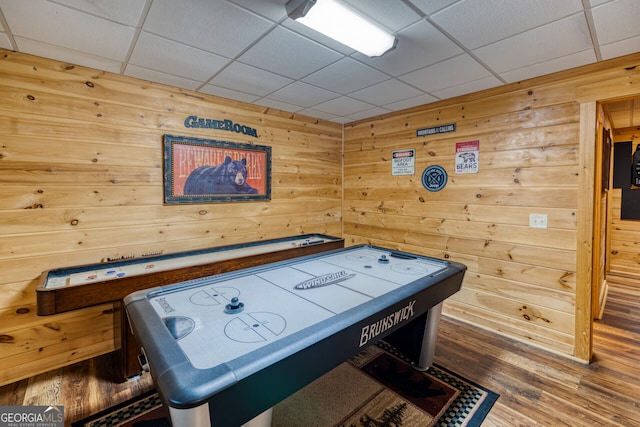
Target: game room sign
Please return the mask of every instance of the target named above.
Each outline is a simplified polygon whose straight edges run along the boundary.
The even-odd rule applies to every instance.
[[[186,128],[204,128],[220,130],[233,132],[258,138],[257,130],[253,128],[233,122],[232,120],[227,119],[219,120],[194,116],[188,116],[183,123]]]

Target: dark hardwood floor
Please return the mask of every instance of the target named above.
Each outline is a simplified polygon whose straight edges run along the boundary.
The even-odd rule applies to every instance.
[[[578,362],[456,322],[444,319],[439,335],[436,362],[500,394],[499,398],[482,426],[623,426],[627,427],[640,426],[640,287],[612,282],[602,320],[594,323],[594,360],[589,365]]]
[[[574,361],[445,317],[441,320],[436,357],[436,363],[501,394],[482,426],[640,426],[640,287],[621,283],[611,283],[603,319],[594,323],[594,361],[589,365]],[[149,375],[145,374],[135,380],[119,383],[113,381],[113,354],[103,356],[17,382],[0,388],[0,406],[57,404],[64,406],[67,424],[140,394],[153,387]]]

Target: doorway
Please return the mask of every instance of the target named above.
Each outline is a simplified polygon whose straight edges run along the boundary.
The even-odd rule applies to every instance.
[[[623,194],[628,198],[633,189],[640,189],[631,183],[631,167],[632,147],[636,147],[640,141],[640,97],[634,97],[598,102],[596,126],[594,213],[594,237],[592,289],[592,312],[594,320],[601,320],[604,314],[609,286],[626,286],[636,285],[640,294],[640,221],[624,219],[627,202],[623,203]],[[637,195],[640,201],[640,190]]]
[[[602,164],[603,169],[610,165],[612,175],[607,196],[607,201],[609,208],[607,212],[606,265],[605,273],[608,280],[624,281],[640,286],[640,216],[637,215],[640,210],[640,187],[632,179],[631,172],[632,154],[640,142],[640,97],[631,97],[625,99],[606,102],[602,102],[603,112],[611,125],[612,157],[610,164]]]
[[[586,91],[580,99],[579,176],[579,191],[582,197],[578,198],[576,272],[575,315],[575,338],[574,355],[578,360],[591,361],[593,356],[593,335],[594,321],[605,306],[606,300],[606,286],[607,258],[610,209],[608,199],[602,196],[603,189],[601,183],[596,180],[596,175],[602,177],[603,158],[601,141],[604,127],[611,123],[611,119],[605,115],[604,106],[616,101],[633,99],[640,98],[640,93],[627,85],[621,85],[608,91],[609,98],[601,98],[597,90]],[[618,131],[613,123],[610,128]]]

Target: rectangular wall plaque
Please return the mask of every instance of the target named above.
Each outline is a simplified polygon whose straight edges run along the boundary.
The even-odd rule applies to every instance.
[[[456,123],[450,123],[452,124],[447,124],[436,126],[419,129],[416,130],[416,137],[424,136],[428,136],[432,135],[452,132],[456,132]]]
[[[271,147],[222,141],[165,135],[164,140],[164,200],[165,204],[220,202],[271,200]]]

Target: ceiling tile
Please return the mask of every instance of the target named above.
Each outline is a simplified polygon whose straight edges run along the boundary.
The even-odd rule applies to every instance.
[[[638,51],[638,46],[640,46],[640,36],[601,46],[600,51],[601,49],[602,59],[609,59],[620,56],[626,55],[630,53]]]
[[[427,22],[423,20],[397,34],[398,46],[394,49],[377,58],[369,58],[361,54],[353,55],[359,60],[369,65],[393,76],[398,76],[452,57],[462,53],[462,49]]]
[[[405,4],[399,1],[379,0],[342,0],[350,7],[361,15],[366,17],[388,30],[394,33],[420,20],[421,16]]]
[[[412,98],[424,94],[423,92],[400,81],[395,79],[390,79],[377,84],[355,92],[350,93],[349,96],[375,105],[381,105],[390,104],[406,98]]]
[[[83,66],[120,74],[123,62],[93,55],[88,53],[76,51],[57,46],[54,46],[32,40],[19,37],[15,37],[16,42],[20,47],[20,49],[24,49],[34,55],[54,59],[68,63]]]
[[[349,123],[355,121],[349,117],[335,117],[329,120],[336,123],[343,124]]]
[[[191,47],[144,32],[142,32],[131,55],[130,63],[137,66],[201,82],[206,81],[228,63],[228,59],[202,50]]]
[[[291,84],[269,95],[268,98],[279,101],[284,102],[306,108],[311,107],[319,103],[335,98],[339,96],[337,93],[331,92],[299,81]]]
[[[608,44],[638,36],[640,36],[640,1],[636,0],[617,0],[602,6],[594,7],[592,11],[593,18],[599,43],[604,44]],[[636,48],[640,48],[637,44]]]
[[[569,55],[592,48],[589,32],[583,13],[572,16],[489,45],[473,51],[475,55],[489,67],[499,73],[551,60],[565,55]]]
[[[231,58],[237,56],[273,26],[272,22],[250,13],[232,4],[223,1],[199,0],[182,1],[166,0],[154,0],[144,23],[144,30],[203,50]]]
[[[316,119],[330,120],[334,119],[336,116],[335,114],[327,113],[322,111],[311,109],[302,109],[298,111],[297,112],[297,113],[311,117],[318,118]]]
[[[430,92],[439,99],[446,99],[458,96],[483,90],[501,85],[502,83],[499,79],[493,76],[486,77],[471,81],[461,84]]]
[[[254,0],[229,0],[230,3],[233,3],[252,11],[257,14],[265,17],[275,22],[279,21],[285,17],[286,17],[286,3],[290,0],[262,0],[258,1]]]
[[[349,93],[377,83],[388,78],[387,75],[381,72],[350,58],[344,58],[304,78],[303,81],[326,89],[341,93]]]
[[[578,12],[582,12],[581,0],[517,0],[488,0],[484,1],[464,0],[431,16],[432,20],[468,48],[473,49],[486,45],[537,27]]]
[[[457,86],[490,76],[490,73],[467,54],[463,54],[456,57],[402,76],[399,79],[422,90],[430,93],[434,91]]]
[[[292,79],[272,73],[244,64],[238,62],[234,62],[227,67],[209,82],[215,85],[244,93],[264,96],[281,88],[293,82]]]
[[[238,59],[239,61],[268,71],[295,79],[304,77],[342,58],[342,55],[304,37],[279,26],[268,34]]]
[[[6,49],[13,50],[14,48],[11,44],[11,42],[8,37],[6,33],[0,33],[0,47]]]
[[[13,35],[27,39],[45,41],[49,44],[102,57],[121,61],[125,59],[127,53],[134,34],[134,28],[123,25],[43,0],[29,0],[29,7],[24,7],[21,1],[1,0],[0,6],[7,21],[11,23],[9,28]]]
[[[145,6],[146,0],[56,0],[57,3],[103,18],[133,27],[137,26],[139,20],[142,12]]]
[[[298,106],[279,101],[274,99],[266,98],[261,98],[254,102],[255,104],[284,111],[291,112],[295,113],[301,110],[302,108]]]
[[[375,107],[370,109],[355,113],[349,114],[347,117],[349,118],[348,122],[352,121],[365,119],[376,116],[390,113],[392,111],[381,107]]]
[[[424,14],[428,16],[459,1],[460,0],[410,0],[411,3],[421,10]]]
[[[313,109],[329,113],[340,116],[345,116],[368,110],[375,106],[346,96],[342,96],[314,106]]]
[[[158,71],[151,70],[143,68],[130,64],[126,68],[124,75],[153,82],[155,82],[185,89],[194,90],[198,88],[201,84],[201,82],[196,81]]]
[[[210,84],[206,84],[200,91],[200,92],[225,98],[251,103],[255,103],[259,98],[258,96],[238,91],[232,90],[227,88],[214,85]]]
[[[396,111],[400,110],[430,103],[434,102],[438,100],[438,98],[427,94],[424,94],[419,96],[411,98],[404,99],[400,101],[386,104],[382,106],[391,111]]]
[[[500,77],[507,82],[513,82],[520,81],[539,76],[588,64],[596,61],[595,52],[591,49],[538,63],[512,70],[500,73]]]

